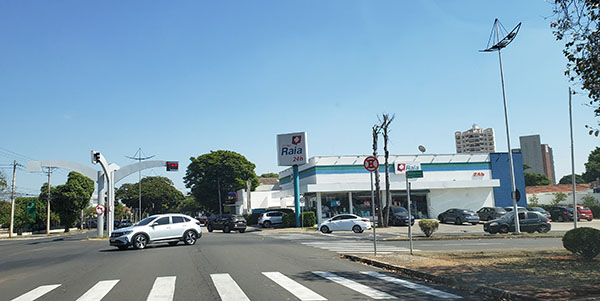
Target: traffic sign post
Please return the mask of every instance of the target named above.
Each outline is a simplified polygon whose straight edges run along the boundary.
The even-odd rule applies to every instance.
[[[407,201],[408,205],[408,216],[409,220],[408,225],[409,243],[410,249],[410,254],[413,255],[413,249],[412,226],[412,208],[410,196],[410,192],[411,184],[408,179],[415,178],[423,178],[423,171],[420,169],[421,167],[419,162],[418,167],[415,164],[412,169],[406,169],[401,172],[404,172],[406,177]]]
[[[99,215],[103,214],[105,210],[105,206],[103,204],[99,204],[95,207],[95,211],[97,215]]]
[[[374,198],[373,179],[373,172],[379,168],[379,163],[377,158],[373,156],[370,156],[365,159],[363,164],[366,170],[370,172],[371,190],[371,194],[372,216],[373,239],[374,249],[374,255],[377,256],[376,247],[376,234],[375,211],[375,202]]]

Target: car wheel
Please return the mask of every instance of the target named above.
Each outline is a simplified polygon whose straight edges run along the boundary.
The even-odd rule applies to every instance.
[[[119,250],[126,250],[128,247],[129,246],[117,246]]]
[[[461,219],[458,217],[457,217],[455,221],[456,226],[457,225],[461,225],[462,223]]]
[[[136,249],[143,249],[146,247],[148,238],[143,234],[136,234],[133,238],[133,247]]]
[[[239,229],[239,233],[244,233],[245,231],[245,229]]]
[[[491,231],[490,229],[489,233],[492,234],[497,234],[497,232],[495,231]]]
[[[470,223],[473,225],[477,225],[479,223],[475,222]]]
[[[550,228],[550,227],[546,225],[542,225],[538,228],[538,232],[541,233],[545,233],[549,232]]]
[[[195,244],[197,240],[197,236],[196,232],[192,231],[193,230],[189,230],[184,233],[184,243],[187,245],[193,245]]]
[[[210,223],[207,227],[207,231],[209,232],[213,232],[213,227]]]
[[[444,222],[443,219],[442,215],[439,215],[438,218],[439,222],[442,223]]]
[[[593,218],[588,217],[587,220],[588,222],[593,220],[591,219]]]
[[[271,226],[271,222],[270,221],[266,221],[263,223],[263,227],[268,228],[272,227]]]
[[[169,245],[174,246],[178,244],[178,241],[171,241],[173,242],[168,242]]]
[[[502,233],[508,233],[509,231],[509,227],[506,225],[501,225],[499,228],[499,232]]]
[[[354,225],[352,228],[352,231],[355,233],[360,233],[362,232],[362,228],[358,225]]]
[[[321,230],[322,233],[329,233],[330,231],[328,227],[326,226],[322,226],[320,230]]]
[[[231,230],[230,229],[229,225],[225,225],[223,229],[223,232],[226,233],[230,233]]]

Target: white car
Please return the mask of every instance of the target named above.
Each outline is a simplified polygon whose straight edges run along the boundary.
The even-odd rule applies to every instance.
[[[194,245],[199,237],[203,234],[200,225],[200,221],[189,216],[181,214],[161,214],[148,217],[129,227],[118,229],[112,232],[109,241],[110,246],[115,246],[122,250],[126,249],[130,246],[136,249],[144,249],[148,243],[168,243],[175,246],[179,241],[183,241],[187,245]]]
[[[360,217],[352,214],[340,214],[322,222],[317,229],[323,233],[329,233],[333,231],[352,231],[356,233],[361,233],[365,230],[371,229],[371,223],[369,219]]]

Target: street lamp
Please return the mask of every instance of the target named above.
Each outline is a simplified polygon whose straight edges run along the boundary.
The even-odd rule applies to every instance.
[[[515,38],[520,28],[521,24],[520,22],[515,28],[507,34],[501,39],[500,34],[500,30],[506,31],[497,18],[495,19],[491,34],[489,39],[487,48],[479,52],[492,52],[497,51],[499,56],[500,72],[503,97],[505,121],[507,137],[507,141],[511,180],[511,197],[513,202],[515,233],[520,233],[517,202],[517,198],[519,194],[518,190],[516,189],[514,172],[513,159],[510,142],[510,136],[509,127],[507,106],[503,71],[501,53],[501,49],[509,45]]]

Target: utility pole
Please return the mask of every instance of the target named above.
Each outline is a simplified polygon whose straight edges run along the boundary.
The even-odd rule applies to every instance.
[[[572,119],[573,121],[572,114],[572,103],[571,96],[576,93],[569,88],[569,107],[570,127],[570,131],[571,153],[571,157],[572,173],[571,177],[572,181],[572,185],[573,207],[573,214],[574,228],[577,228],[577,216],[578,210],[577,212],[576,193],[576,184],[574,164],[574,151],[573,132]]]
[[[10,221],[9,234],[9,238],[12,238],[13,234],[14,226],[14,219],[15,199],[15,186],[16,168],[18,164],[17,164],[16,160],[14,160],[13,165],[13,177],[12,182],[11,203],[11,210]]]
[[[139,194],[138,211],[138,215],[137,217],[139,222],[142,218],[141,201],[142,201],[141,196],[141,170],[139,170]],[[150,159],[154,157],[154,155],[146,157],[142,157],[142,150],[140,147],[136,153],[135,153],[133,157],[131,157],[125,156],[130,159],[137,160],[140,162],[144,160]],[[138,157],[135,156],[138,155]]]
[[[246,182],[247,194],[247,213],[250,214],[251,214],[252,209],[251,204],[251,182],[249,178]]]
[[[50,181],[51,177],[52,167],[48,167],[48,188],[47,207],[47,215],[46,234],[49,235],[50,235],[50,210],[51,190]]]

